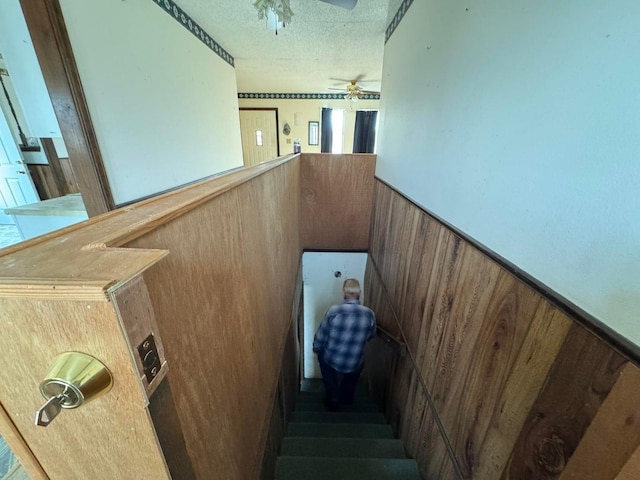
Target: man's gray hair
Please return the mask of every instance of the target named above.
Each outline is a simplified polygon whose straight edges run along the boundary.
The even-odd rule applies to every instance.
[[[360,285],[358,280],[353,278],[346,279],[343,285],[343,290],[345,294],[352,295],[360,295],[361,291]]]

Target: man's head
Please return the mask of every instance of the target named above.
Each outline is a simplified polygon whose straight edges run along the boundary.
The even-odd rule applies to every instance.
[[[359,281],[356,279],[351,278],[344,281],[343,287],[343,295],[345,300],[351,300],[355,299],[355,300],[359,299],[361,292]]]

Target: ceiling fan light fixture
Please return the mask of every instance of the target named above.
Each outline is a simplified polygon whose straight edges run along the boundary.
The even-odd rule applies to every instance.
[[[345,95],[345,99],[348,100],[350,100],[354,102],[358,100],[361,96],[361,93],[357,91],[351,90],[346,93]]]
[[[258,18],[261,20],[266,20],[268,29],[273,30],[277,32],[278,28],[283,28],[290,23],[294,12],[290,9],[289,0],[256,0],[253,4],[258,13]]]

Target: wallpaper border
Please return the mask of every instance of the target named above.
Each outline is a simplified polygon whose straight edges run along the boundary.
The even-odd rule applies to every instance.
[[[385,37],[385,45],[392,35],[399,25],[409,8],[412,4],[414,0],[403,0],[403,1],[390,24],[389,25],[386,30]]]
[[[159,6],[185,28],[216,54],[230,65],[235,68],[234,57],[230,54],[214,40],[212,36],[210,35],[172,0],[152,0]]]
[[[238,99],[285,99],[308,100],[324,100],[345,99],[346,94],[340,93],[335,94],[333,93],[238,93]],[[360,100],[380,100],[380,95],[378,94],[363,94]]]

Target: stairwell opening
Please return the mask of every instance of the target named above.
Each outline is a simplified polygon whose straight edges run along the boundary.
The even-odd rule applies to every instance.
[[[304,341],[302,359],[303,378],[310,379],[321,379],[320,367],[312,349],[314,335],[318,328],[328,308],[342,301],[342,288],[344,280],[348,278],[357,278],[363,286],[367,257],[367,253],[323,252],[305,252],[302,257],[303,279],[303,337]],[[365,301],[366,291],[362,291],[361,302]]]
[[[293,410],[288,418],[275,466],[274,480],[347,480],[356,479],[379,480],[420,480],[420,473],[416,461],[407,457],[402,441],[394,437],[394,431],[365,385],[361,382],[357,388],[352,402],[341,404],[337,410],[327,406],[318,363],[312,350],[313,337],[328,308],[334,304],[342,302],[342,289],[345,278],[357,278],[363,286],[367,259],[367,253],[319,252],[305,252],[303,256],[303,320],[299,325],[302,329],[303,346],[302,359],[304,373],[300,388],[293,403]],[[360,299],[365,304],[363,297],[367,293],[363,290]]]

